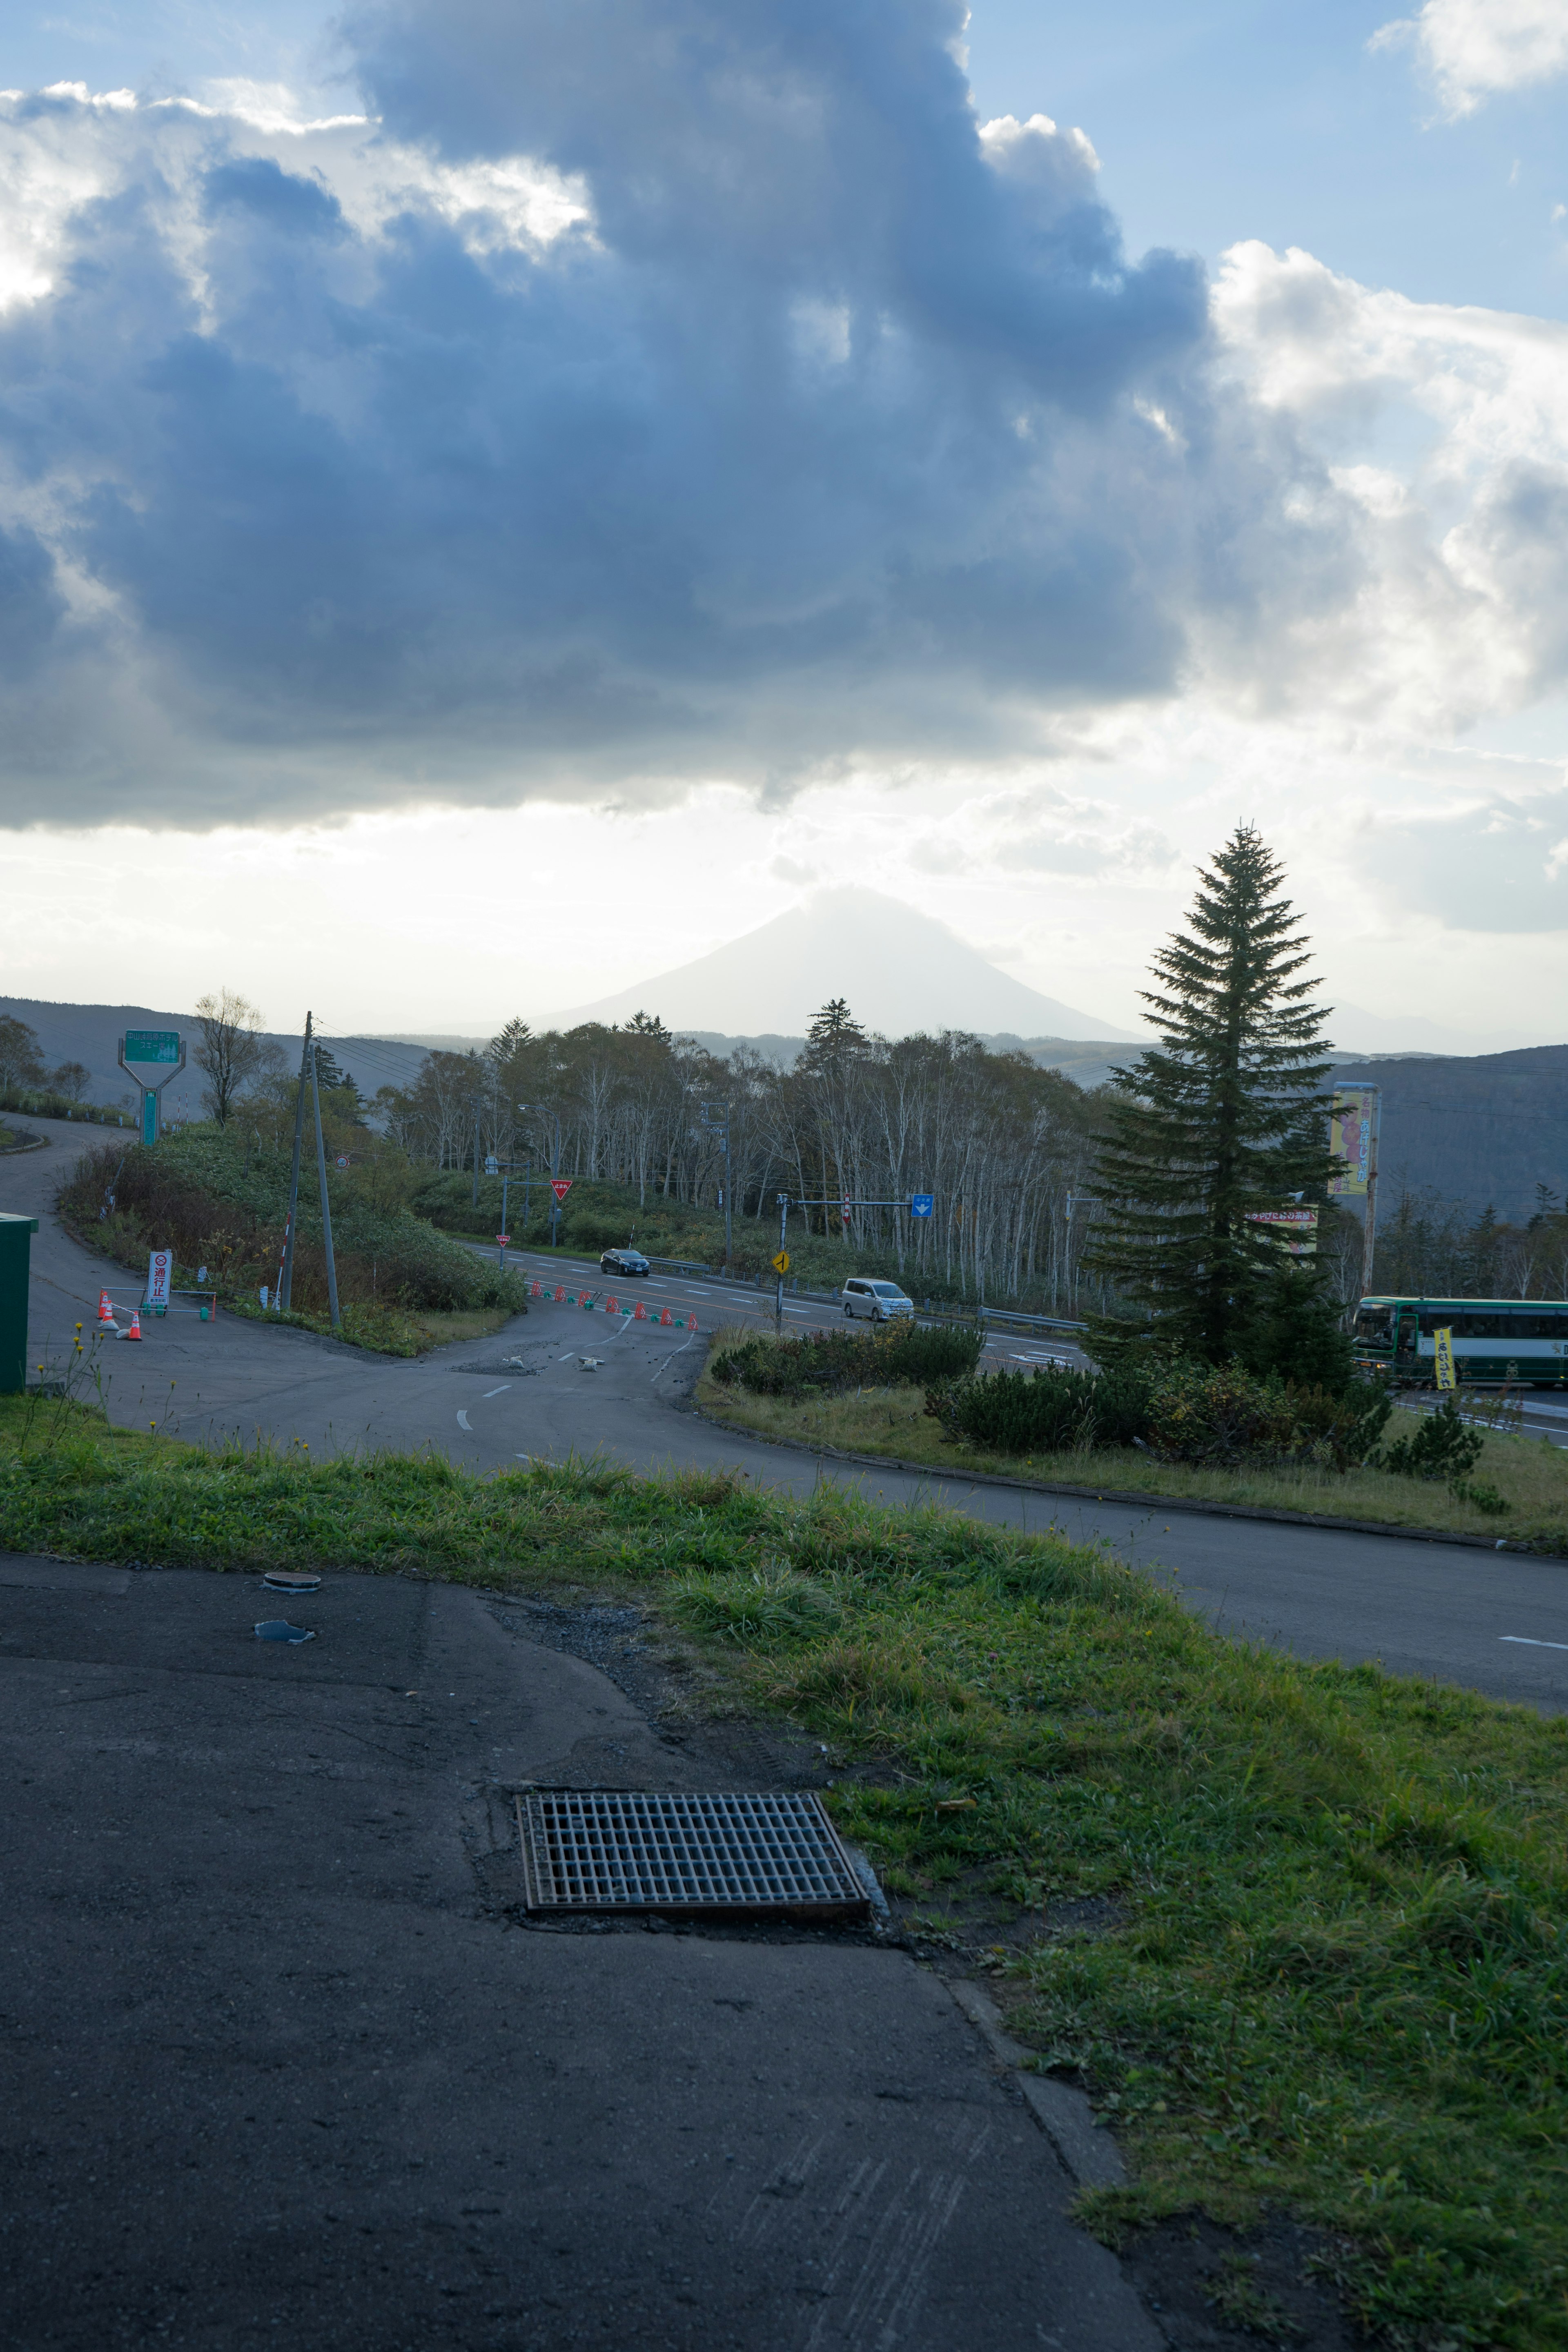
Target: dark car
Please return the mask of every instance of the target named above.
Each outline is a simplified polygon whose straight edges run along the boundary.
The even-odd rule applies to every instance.
[[[647,1276],[650,1271],[648,1259],[634,1248],[608,1248],[602,1254],[600,1263],[602,1270],[608,1273]]]

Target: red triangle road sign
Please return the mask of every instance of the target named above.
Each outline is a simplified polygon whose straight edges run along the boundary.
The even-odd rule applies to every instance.
[[[566,1194],[570,1190],[574,1180],[567,1178],[558,1178],[551,1181],[551,1188],[558,1202],[563,1201]]]

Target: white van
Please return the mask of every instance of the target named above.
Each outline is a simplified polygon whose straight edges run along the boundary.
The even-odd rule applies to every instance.
[[[915,1312],[912,1302],[894,1283],[868,1278],[853,1278],[846,1282],[841,1294],[844,1315],[847,1318],[868,1317],[876,1323],[899,1317],[913,1318]]]

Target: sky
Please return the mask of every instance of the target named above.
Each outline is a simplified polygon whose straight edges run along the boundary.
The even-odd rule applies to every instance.
[[[1017,979],[1116,1024],[1134,1024],[1150,954],[1190,902],[1194,866],[1243,820],[1283,858],[1348,1044],[1490,1046],[1559,1039],[1568,845],[1568,0],[1278,5],[904,0],[366,0],[338,9],[21,0],[0,30],[0,752],[7,993],[184,1005],[217,983],[242,988],[276,1026],[477,1032],[603,995],[749,931],[824,885],[868,886],[944,919]]]

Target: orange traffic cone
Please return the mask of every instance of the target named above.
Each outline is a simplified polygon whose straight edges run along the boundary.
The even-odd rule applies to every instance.
[[[116,1327],[110,1296],[106,1288],[100,1290],[97,1320],[99,1329],[115,1330]]]
[[[130,1327],[122,1336],[128,1340],[140,1342],[142,1338],[140,1324],[139,1309],[132,1307]]]

